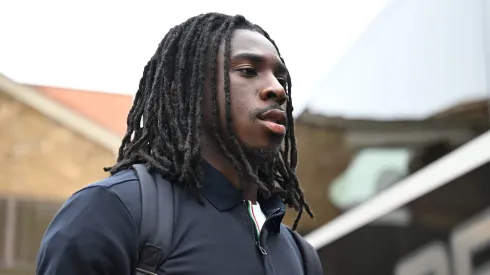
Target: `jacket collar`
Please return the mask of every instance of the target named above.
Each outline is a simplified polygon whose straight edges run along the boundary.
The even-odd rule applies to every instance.
[[[203,196],[218,210],[222,212],[230,210],[238,205],[243,203],[244,199],[242,195],[236,187],[219,171],[203,160],[202,166],[204,174],[203,181]],[[268,217],[273,214],[275,223],[279,226],[285,213],[285,206],[280,197],[274,195],[267,199],[265,199],[260,196],[258,197],[258,201],[264,214]]]

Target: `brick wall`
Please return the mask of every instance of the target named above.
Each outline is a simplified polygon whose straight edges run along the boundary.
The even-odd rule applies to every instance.
[[[2,170],[0,174],[0,195],[16,194],[25,197],[33,197],[43,199],[63,200],[76,190],[96,180],[108,175],[102,171],[103,167],[114,163],[115,157],[110,151],[86,139],[82,136],[59,124],[4,94],[0,92],[0,166]]]
[[[62,202],[74,192],[90,183],[106,177],[108,174],[102,171],[103,167],[114,163],[115,157],[110,151],[86,139],[82,136],[46,117],[29,107],[0,92],[0,237],[0,275],[8,275],[12,274],[21,275],[33,274],[37,252],[41,238],[48,224],[61,205]]]
[[[309,219],[305,213],[298,229],[299,233],[306,233],[326,223],[339,214],[338,210],[331,204],[328,195],[329,185],[333,179],[337,177],[347,166],[352,156],[352,152],[347,147],[343,130],[336,128],[323,128],[317,127],[303,123],[297,123],[295,129],[297,141],[298,155],[298,176],[300,183],[304,190],[306,198],[314,212],[315,216],[314,220]],[[287,224],[291,224],[297,212],[290,210],[285,221]]]

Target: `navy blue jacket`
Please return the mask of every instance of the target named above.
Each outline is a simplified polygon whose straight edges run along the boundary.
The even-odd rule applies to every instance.
[[[203,188],[204,204],[200,204],[196,197],[180,188],[174,188],[174,229],[171,253],[162,266],[158,274],[183,275],[262,275],[303,275],[300,253],[289,231],[282,223],[285,212],[284,204],[276,196],[259,202],[267,218],[259,237],[247,212],[246,205],[236,188],[218,171],[205,163]],[[92,275],[100,274],[129,275],[133,273],[137,264],[138,249],[137,245],[141,215],[141,194],[137,177],[133,170],[127,170],[91,185],[79,191],[66,201],[49,226],[42,241],[38,256],[37,275]],[[258,249],[257,240],[263,249]]]

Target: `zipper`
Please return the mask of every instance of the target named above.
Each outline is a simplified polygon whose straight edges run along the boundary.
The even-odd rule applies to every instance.
[[[260,241],[260,237],[257,232],[256,226],[253,221],[252,218],[254,217],[250,217],[249,210],[248,202],[246,201],[244,201],[245,211],[246,209],[246,215],[252,230],[253,238],[254,236],[255,245],[262,255],[267,255],[267,251],[265,249],[262,245]]]

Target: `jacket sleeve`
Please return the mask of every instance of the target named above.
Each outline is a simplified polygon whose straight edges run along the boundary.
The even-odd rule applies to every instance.
[[[307,255],[308,259],[306,259],[305,263],[308,267],[309,269],[307,274],[323,275],[324,274],[322,264],[318,254],[315,248],[310,244],[303,239],[304,243],[305,243],[305,247],[309,252],[305,251],[305,255]]]
[[[103,186],[93,186],[82,190],[72,196],[62,207],[49,226],[42,240],[37,260],[36,275],[88,275],[109,274],[128,275],[133,273],[136,263],[136,257],[138,231],[134,221],[126,207],[115,193]]]

